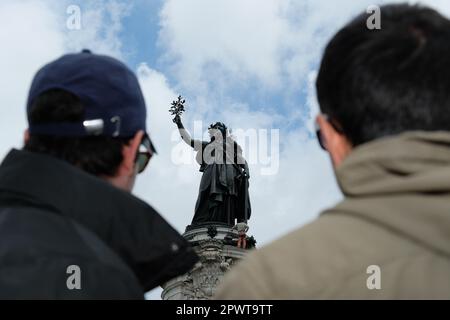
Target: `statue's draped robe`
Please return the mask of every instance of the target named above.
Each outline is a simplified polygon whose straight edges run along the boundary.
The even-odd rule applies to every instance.
[[[225,223],[229,225],[234,225],[236,218],[238,222],[245,222],[250,218],[251,212],[250,201],[248,191],[248,179],[243,173],[245,167],[248,175],[248,168],[245,161],[242,157],[242,150],[234,140],[227,139],[227,142],[218,142],[214,141],[210,142],[191,141],[191,145],[197,152],[196,160],[200,165],[200,170],[203,174],[201,181],[192,225],[196,225],[211,222],[216,222]]]

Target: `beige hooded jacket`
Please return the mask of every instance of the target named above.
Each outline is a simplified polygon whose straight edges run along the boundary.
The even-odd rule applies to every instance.
[[[218,299],[450,299],[450,132],[411,132],[394,137],[377,140],[356,148],[336,171],[337,179],[346,199],[332,209],[326,211],[315,221],[266,247],[251,254],[227,275],[217,294]]]

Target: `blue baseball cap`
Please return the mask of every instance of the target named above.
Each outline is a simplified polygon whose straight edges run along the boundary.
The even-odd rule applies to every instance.
[[[143,95],[136,75],[123,63],[111,57],[94,54],[88,50],[84,50],[80,53],[65,55],[40,69],[32,82],[27,103],[27,114],[30,115],[34,100],[39,96],[47,91],[54,89],[60,89],[70,92],[79,98],[85,109],[84,121],[78,122],[62,122],[33,124],[28,118],[30,134],[75,137],[79,137],[99,135],[103,136],[132,138],[140,129],[145,132],[152,151],[156,151],[147,133],[146,122],[146,107]]]

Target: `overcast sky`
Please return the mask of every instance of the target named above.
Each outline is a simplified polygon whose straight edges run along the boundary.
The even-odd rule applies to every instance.
[[[185,126],[192,131],[195,121],[203,121],[205,126],[220,120],[235,130],[246,129],[279,130],[279,166],[274,175],[261,174],[268,164],[261,162],[251,165],[250,195],[253,209],[250,232],[261,246],[314,219],[322,209],[332,206],[341,198],[328,157],[317,145],[313,131],[313,120],[318,111],[315,95],[314,82],[323,49],[329,39],[348,19],[365,10],[368,6],[392,1],[343,0],[334,2],[323,0],[140,0],[133,1],[104,0],[0,0],[0,101],[2,137],[0,141],[0,157],[4,156],[12,147],[21,148],[23,132],[26,128],[25,101],[33,75],[42,65],[66,53],[88,48],[95,52],[114,56],[122,60],[138,74],[149,110],[148,127],[160,154],[152,160],[147,171],[138,178],[135,194],[150,203],[181,233],[192,218],[201,175],[196,164],[175,163],[172,158],[192,159],[193,155],[188,146],[182,146],[168,111],[171,102],[181,93],[187,100],[187,111],[184,117]],[[67,29],[67,7],[76,4],[81,8],[81,30]],[[450,3],[446,0],[423,1],[450,15]],[[159,298],[159,290],[149,293],[148,298]],[[196,133],[196,138],[202,138],[204,129]]]

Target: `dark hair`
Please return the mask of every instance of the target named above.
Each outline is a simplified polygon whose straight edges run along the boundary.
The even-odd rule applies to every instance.
[[[227,135],[227,133],[228,128],[227,127],[224,123],[220,122],[216,122],[215,124],[211,124],[209,127],[210,130],[213,129],[219,130],[222,134],[222,135],[225,139]]]
[[[369,30],[366,24],[369,14],[362,14],[338,32],[328,45],[325,51],[317,81],[318,100],[322,111],[340,124],[344,133],[355,146],[379,138],[415,130],[431,131],[450,130],[450,22],[436,11],[422,6],[402,4],[381,7],[381,30]]]
[[[47,154],[68,162],[91,174],[99,176],[103,175],[110,176],[114,176],[120,164],[123,160],[122,149],[124,144],[128,143],[129,139],[107,137],[101,136],[79,137],[67,137],[36,135],[30,135],[30,140],[24,145],[24,150],[40,153]],[[48,91],[37,97],[33,103],[28,119],[30,123],[39,124],[53,122],[74,122],[83,121],[84,111],[84,107],[78,98],[74,95],[66,91],[57,89]]]

